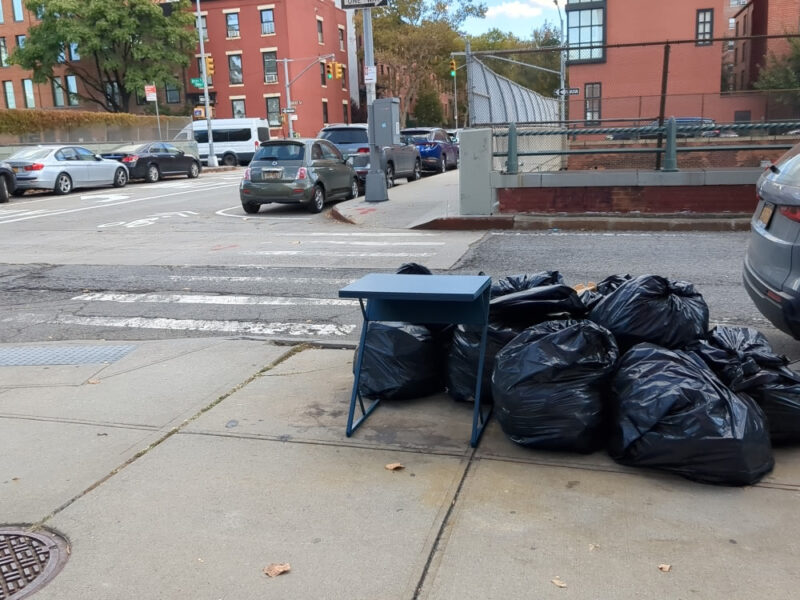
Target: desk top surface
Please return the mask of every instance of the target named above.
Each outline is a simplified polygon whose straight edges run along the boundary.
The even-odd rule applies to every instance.
[[[339,290],[339,297],[348,298],[361,298],[438,301],[472,301],[479,297],[490,286],[491,278],[487,276],[394,274],[371,273]]]

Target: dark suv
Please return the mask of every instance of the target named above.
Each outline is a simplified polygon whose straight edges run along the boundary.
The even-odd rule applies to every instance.
[[[335,145],[345,157],[352,156],[352,165],[356,172],[361,186],[363,187],[370,167],[370,160],[367,128],[367,124],[336,124],[324,127],[319,133],[318,137],[327,140]],[[409,182],[418,180],[421,175],[422,164],[419,151],[415,144],[396,144],[396,145],[382,147],[382,165],[386,178],[387,188],[393,186],[396,177],[405,177]]]
[[[14,192],[16,188],[16,178],[13,169],[8,163],[3,161],[4,162],[0,162],[0,203],[4,203],[9,201],[10,197]]]

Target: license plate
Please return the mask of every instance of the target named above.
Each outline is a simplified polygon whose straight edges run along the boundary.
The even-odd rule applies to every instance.
[[[280,171],[263,171],[262,174],[262,179],[265,180],[273,180],[280,179],[281,173]]]
[[[762,208],[758,220],[766,229],[769,225],[769,223],[774,212],[775,205],[771,203],[766,202]]]

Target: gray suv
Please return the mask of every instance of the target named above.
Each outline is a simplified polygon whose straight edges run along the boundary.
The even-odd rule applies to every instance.
[[[318,137],[327,140],[335,145],[345,157],[352,157],[352,165],[357,174],[362,188],[370,167],[370,159],[367,128],[367,124],[335,124],[324,127],[319,133]],[[421,176],[422,165],[419,151],[415,144],[403,144],[382,147],[382,168],[386,177],[387,188],[394,186],[395,178],[404,177],[410,182],[418,180]]]

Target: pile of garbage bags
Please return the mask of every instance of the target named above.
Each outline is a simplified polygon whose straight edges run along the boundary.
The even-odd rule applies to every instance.
[[[747,327],[718,327],[709,331],[709,308],[692,284],[655,275],[613,275],[596,284],[568,286],[558,271],[545,271],[502,278],[492,284],[481,402],[494,403],[494,413],[503,432],[514,443],[534,449],[588,453],[603,449],[619,464],[668,471],[699,482],[727,485],[753,485],[773,469],[772,445],[800,443],[800,375],[791,370],[785,357],[775,354],[763,334]],[[445,391],[457,401],[474,401],[481,329],[471,326],[448,326],[395,323],[369,323],[359,387],[362,396],[400,400]],[[424,266],[409,264],[397,272],[430,273]]]

